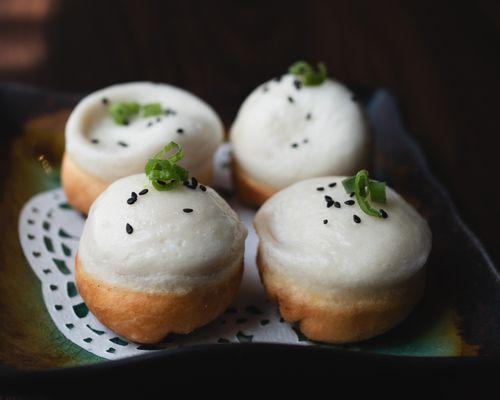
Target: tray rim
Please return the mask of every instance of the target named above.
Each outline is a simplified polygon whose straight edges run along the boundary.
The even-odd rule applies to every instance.
[[[66,366],[36,370],[15,368],[4,364],[0,364],[0,381],[5,380],[10,381],[40,379],[51,379],[64,376],[72,376],[83,372],[96,373],[105,372],[112,369],[142,364],[151,361],[166,361],[175,357],[180,357],[184,354],[191,356],[195,353],[216,355],[234,352],[246,353],[250,355],[255,348],[264,349],[270,353],[279,351],[300,352],[303,356],[308,357],[321,353],[333,358],[346,358],[363,363],[367,361],[378,363],[412,366],[418,368],[423,368],[430,365],[437,366],[449,366],[464,367],[482,365],[489,365],[500,366],[500,355],[450,356],[415,356],[382,354],[370,352],[359,352],[337,348],[318,343],[310,346],[291,344],[267,343],[229,343],[227,344],[207,344],[161,350],[146,354],[129,357],[117,360],[106,360],[96,363],[73,366]],[[496,266],[484,245],[464,220],[447,190],[431,169],[426,157],[416,139],[405,126],[395,95],[387,88],[380,86],[369,89],[373,100],[378,96],[387,96],[399,117],[398,122],[405,133],[404,139],[412,149],[419,167],[430,183],[448,205],[450,216],[467,238],[479,252],[485,264],[500,283],[500,271]],[[27,95],[40,95],[58,98],[62,101],[77,101],[83,94],[65,92],[37,87],[17,82],[0,82],[0,95],[4,92],[17,92]],[[13,133],[13,137],[19,133]]]
[[[106,360],[96,363],[65,367],[60,367],[37,370],[24,370],[2,365],[0,365],[0,383],[2,378],[13,378],[12,374],[17,378],[33,378],[54,377],[63,372],[68,375],[77,374],[83,370],[95,373],[105,372],[109,369],[130,366],[130,364],[142,364],[152,360],[159,361],[167,354],[177,357],[181,357],[188,352],[190,356],[200,354],[214,353],[214,349],[221,349],[217,352],[231,354],[235,352],[250,353],[257,347],[271,351],[296,351],[313,355],[319,353],[348,358],[356,362],[363,363],[370,361],[375,365],[381,362],[394,366],[403,366],[417,368],[427,368],[431,362],[435,366],[449,367],[447,366],[468,367],[481,365],[500,366],[500,356],[420,356],[394,355],[357,351],[346,350],[322,344],[307,346],[292,344],[266,343],[227,343],[225,344],[205,344],[173,348],[115,360]]]

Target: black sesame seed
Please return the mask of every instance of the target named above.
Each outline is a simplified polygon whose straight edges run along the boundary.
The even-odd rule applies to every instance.
[[[332,188],[334,187],[338,184],[336,182],[333,182],[328,185],[331,189]]]
[[[292,96],[288,96],[288,100],[290,103],[294,103],[294,100]]]
[[[348,200],[343,203],[350,206],[351,206],[355,204],[355,201],[353,200]]]
[[[281,81],[282,77],[283,76],[278,76],[274,78],[274,81],[279,82]]]
[[[156,180],[157,183],[161,185],[165,185],[167,183],[161,180]]]
[[[263,89],[263,92],[268,92],[269,89],[267,85],[264,85],[262,89]]]
[[[337,208],[341,208],[341,204],[338,202],[334,202],[334,206]]]
[[[123,147],[128,147],[128,144],[122,141],[119,141],[118,144],[119,145]]]
[[[294,80],[293,84],[297,90],[300,90],[302,86],[302,83],[298,80]]]
[[[198,182],[196,178],[192,176],[191,181],[187,180],[182,183],[187,187],[191,189],[196,189],[197,185],[198,187]]]
[[[354,222],[359,224],[361,221],[360,217],[356,215],[353,215],[353,218]]]
[[[382,209],[379,210],[379,211],[382,218],[386,219],[387,217],[388,219],[388,215],[386,211]]]
[[[133,228],[128,222],[126,225],[126,231],[128,234],[132,234],[133,230]]]
[[[355,196],[355,192],[351,192],[350,195],[351,198]]]
[[[92,141],[91,142],[95,144],[99,143],[99,140],[95,138],[94,138],[90,140]]]
[[[184,129],[182,128],[178,128],[177,131],[178,134],[183,134],[184,133]]]
[[[123,125],[127,125],[125,126],[129,125],[129,120],[124,120],[123,123]]]
[[[193,209],[189,208],[185,208],[184,207],[183,212],[188,213],[194,212],[193,211]]]
[[[205,186],[200,184],[199,186],[200,190],[204,191],[205,192],[207,190]]]
[[[131,197],[137,199],[137,193],[133,192],[131,192]]]
[[[298,147],[298,143],[294,143],[292,144],[291,145],[292,148],[297,148]]]
[[[151,127],[153,124],[153,123],[151,120],[149,123],[148,121],[147,127]]]
[[[327,208],[330,208],[333,204],[334,206],[334,201],[330,196],[326,195],[325,198]]]
[[[303,141],[304,144],[308,143],[310,141],[306,138],[304,138]]]
[[[166,115],[176,115],[176,111],[170,108],[167,108],[164,113]]]
[[[106,105],[110,102],[109,101],[108,99],[104,97],[104,99],[103,97],[101,101],[102,103],[102,104]]]
[[[131,205],[135,203],[137,199],[137,198],[132,197],[127,199],[127,204]]]
[[[305,120],[310,120],[312,117],[311,113],[307,113],[305,118],[307,119]]]
[[[156,122],[161,122],[162,119],[159,117],[157,117],[156,120]]]
[[[140,191],[139,194],[140,195],[144,195],[148,193],[148,189],[144,189]]]
[[[319,191],[324,191],[324,187],[317,187],[316,190]]]
[[[325,218],[323,221],[323,224],[327,224],[328,222],[327,218],[326,220]]]

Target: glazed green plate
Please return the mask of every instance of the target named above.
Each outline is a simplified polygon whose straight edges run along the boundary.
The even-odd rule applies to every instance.
[[[479,360],[500,355],[500,274],[481,244],[461,219],[442,184],[432,175],[420,150],[402,125],[394,99],[384,89],[361,93],[360,98],[365,105],[374,132],[376,149],[375,176],[388,182],[414,204],[429,222],[433,233],[433,248],[428,262],[429,272],[426,296],[414,313],[399,326],[386,334],[365,342],[343,346],[312,344],[307,346],[253,343],[197,345],[162,350],[142,356],[116,361],[105,361],[71,342],[56,328],[43,301],[40,283],[25,259],[19,242],[17,229],[20,210],[33,195],[59,187],[58,169],[64,146],[63,132],[66,118],[80,97],[47,92],[13,84],[0,85],[0,153],[0,205],[0,225],[3,229],[0,244],[0,373],[11,374],[41,370],[62,371],[68,368],[76,373],[84,369],[120,368],[132,364],[163,363],[168,364],[180,359],[201,355],[215,357],[230,354],[243,354],[250,358],[265,355],[284,354],[283,358],[296,356],[305,359],[319,356],[329,359],[369,357],[387,360],[406,360],[420,358],[433,361],[441,357],[451,360],[473,359]]]

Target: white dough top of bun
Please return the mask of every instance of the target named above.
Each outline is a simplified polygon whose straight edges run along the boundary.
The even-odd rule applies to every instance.
[[[195,177],[200,175],[200,170],[212,161],[213,154],[223,139],[223,126],[218,116],[210,106],[194,95],[184,90],[171,85],[148,82],[134,82],[113,85],[95,92],[83,98],[70,115],[65,130],[66,150],[72,161],[88,173],[106,182],[111,182],[122,177],[142,172],[147,159],[162,149],[165,143],[172,141],[180,144],[186,151],[186,156],[180,164],[191,171]],[[108,113],[110,105],[116,102],[135,102],[141,104],[160,103],[165,112],[162,116],[132,117],[127,125],[118,125]]]
[[[231,140],[235,159],[243,170],[255,179],[277,189],[283,188],[295,182],[305,179],[319,176],[352,174],[363,167],[367,154],[369,141],[367,124],[360,105],[353,100],[353,93],[340,83],[329,79],[316,86],[302,86],[298,90],[294,83],[296,79],[292,74],[286,74],[279,81],[273,80],[261,85],[251,93],[241,106],[231,130]]]
[[[204,192],[199,185],[195,190],[182,185],[168,191],[159,191],[152,187],[145,174],[137,174],[115,181],[103,192],[92,205],[79,244],[78,257],[85,271],[94,277],[107,283],[134,290],[152,292],[181,291],[200,284],[213,282],[233,272],[241,266],[244,245],[247,230],[227,202],[208,186]],[[133,192],[137,193],[137,200],[132,204],[127,203]],[[148,193],[138,194],[146,188]]]
[[[371,217],[362,211],[354,198],[345,192],[341,181],[346,177],[333,176],[309,179],[294,184],[274,195],[258,211],[254,223],[260,239],[260,250],[264,253],[267,266],[273,271],[307,287],[334,291],[343,289],[387,287],[399,283],[412,276],[424,266],[431,248],[431,232],[427,223],[416,210],[391,188],[386,189],[387,202],[383,204],[371,203],[377,209],[381,208],[387,212],[388,218]],[[327,208],[327,195],[340,204]],[[359,224],[354,221],[354,214],[360,218]]]

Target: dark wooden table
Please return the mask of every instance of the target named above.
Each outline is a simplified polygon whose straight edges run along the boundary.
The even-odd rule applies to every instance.
[[[350,85],[387,86],[397,95],[407,125],[422,145],[434,170],[449,189],[467,222],[475,229],[496,260],[500,260],[500,238],[496,225],[500,220],[497,137],[500,133],[496,125],[500,114],[499,93],[500,3],[491,1],[462,2],[310,1],[218,1],[208,2],[174,1],[2,0],[0,10],[0,80],[24,82],[57,90],[87,92],[115,82],[144,79],[170,82],[193,91],[213,105],[229,125],[244,97],[259,83],[286,70],[289,64],[297,59],[322,60],[328,64],[332,75]]]

